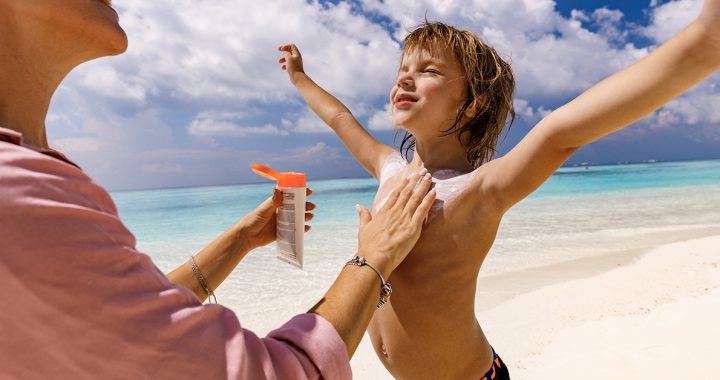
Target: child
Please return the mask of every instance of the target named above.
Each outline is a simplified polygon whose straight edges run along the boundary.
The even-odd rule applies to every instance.
[[[512,104],[514,79],[510,66],[474,34],[439,23],[426,23],[406,37],[397,80],[390,93],[394,124],[407,133],[401,148],[415,148],[409,163],[395,150],[379,142],[366,132],[344,105],[313,82],[303,71],[301,55],[294,45],[281,45],[282,56],[279,61],[306,102],[337,134],[361,165],[380,182],[373,206],[379,208],[395,184],[409,174],[426,168],[433,176],[437,193],[437,201],[420,238],[413,250],[392,275],[393,296],[388,304],[377,310],[369,327],[369,333],[376,353],[393,376],[400,379],[509,379],[507,369],[489,344],[474,315],[476,281],[479,270],[494,240],[502,216],[512,206],[533,192],[580,147],[637,121],[720,69],[720,0],[706,0],[701,16],[687,28],[644,59],[601,82],[571,102],[555,111],[540,122],[505,156],[492,160],[497,140],[508,119],[515,119]]]

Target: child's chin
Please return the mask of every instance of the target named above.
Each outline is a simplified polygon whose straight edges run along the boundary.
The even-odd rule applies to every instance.
[[[396,130],[402,130],[406,132],[411,133],[411,123],[408,122],[407,118],[394,116],[396,117],[393,117],[393,123]]]

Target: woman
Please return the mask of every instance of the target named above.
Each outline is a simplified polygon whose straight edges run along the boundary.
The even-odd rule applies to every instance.
[[[69,71],[81,63],[98,57],[123,53],[128,41],[108,0],[0,0],[0,237],[0,304],[0,378],[274,378],[289,379],[316,378],[341,379],[350,377],[348,358],[354,353],[374,311],[391,290],[384,281],[405,257],[417,240],[422,224],[434,199],[429,174],[408,178],[397,188],[387,205],[371,217],[366,208],[360,208],[359,256],[344,268],[323,299],[308,313],[300,315],[262,339],[242,328],[233,312],[218,305],[201,305],[200,299],[212,291],[250,250],[272,241],[276,200],[270,198],[185,265],[172,273],[170,282],[152,263],[148,257],[136,251],[134,236],[125,228],[108,193],[59,152],[48,148],[44,122],[51,96]]]

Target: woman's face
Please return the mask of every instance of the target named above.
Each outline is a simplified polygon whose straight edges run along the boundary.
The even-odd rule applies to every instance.
[[[120,26],[118,14],[111,6],[111,0],[0,0],[0,9],[8,5],[18,11],[24,27],[31,28],[30,32],[50,43],[48,45],[63,49],[72,49],[81,59],[86,60],[108,55],[115,55],[124,52],[127,48],[127,38],[124,31]]]

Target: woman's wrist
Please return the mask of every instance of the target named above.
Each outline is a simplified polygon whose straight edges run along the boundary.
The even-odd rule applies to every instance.
[[[360,248],[356,255],[360,257],[365,258],[367,262],[371,265],[382,275],[384,279],[388,279],[390,275],[395,268],[390,259],[388,255],[383,254],[379,252],[371,252]]]
[[[241,224],[237,224],[239,225],[234,226],[230,232],[233,240],[231,253],[241,259],[251,251],[259,247],[249,236],[247,232]]]
[[[352,265],[360,267],[367,267],[373,271],[377,275],[380,282],[379,284],[380,286],[379,298],[376,306],[379,308],[383,305],[388,302],[390,297],[392,293],[392,288],[386,279],[386,277],[381,273],[381,269],[377,268],[370,262],[364,257],[358,255],[354,255],[345,265]]]

